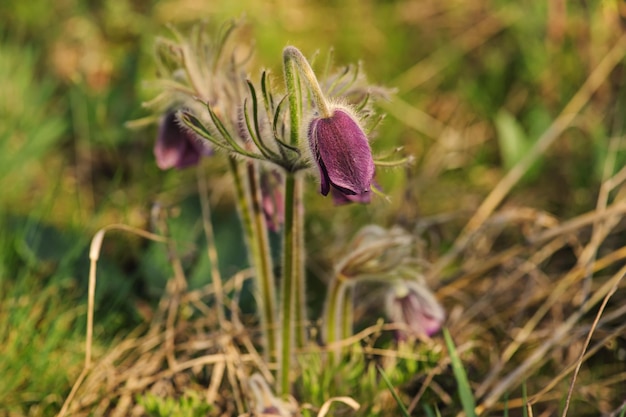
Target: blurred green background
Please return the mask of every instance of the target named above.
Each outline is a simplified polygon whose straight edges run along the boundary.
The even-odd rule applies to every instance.
[[[410,169],[379,170],[379,180],[392,202],[375,201],[371,206],[336,208],[316,194],[315,180],[310,180],[308,229],[311,257],[322,264],[333,255],[321,248],[336,247],[367,221],[412,224],[418,217],[457,210],[472,210],[547,129],[624,30],[625,8],[621,1],[388,0],[164,1],[132,0],[79,1],[3,0],[0,4],[0,336],[0,411],[2,415],[52,415],[58,410],[82,366],[89,242],[96,230],[110,223],[123,223],[141,228],[150,228],[150,211],[156,203],[181,209],[172,223],[172,234],[178,238],[192,285],[204,285],[209,265],[203,260],[194,171],[160,172],[151,156],[155,127],[130,131],[124,123],[147,115],[140,103],[152,97],[143,84],[153,79],[152,46],[155,36],[167,36],[166,22],[186,27],[199,18],[218,22],[244,16],[257,46],[251,78],[258,77],[260,68],[267,67],[279,74],[282,47],[295,44],[307,55],[333,47],[338,65],[361,61],[370,81],[398,89],[396,98],[382,106],[389,113],[372,145],[378,153],[400,145],[417,160]],[[614,70],[571,127],[525,177],[512,199],[566,217],[592,209],[611,138],[624,134],[624,64]],[[164,249],[133,237],[113,234],[105,242],[99,269],[96,322],[96,353],[146,319],[141,307],[156,300],[171,272]],[[237,221],[221,174],[224,168],[219,161],[208,160],[219,227],[217,233],[222,271],[229,275],[245,265]],[[624,152],[618,148],[616,168],[623,166]],[[444,236],[440,245],[445,246],[455,236]]]

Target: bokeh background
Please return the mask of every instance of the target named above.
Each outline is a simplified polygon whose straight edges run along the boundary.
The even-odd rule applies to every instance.
[[[335,207],[317,194],[313,176],[307,194],[311,288],[321,288],[334,253],[360,226],[369,222],[410,225],[427,216],[472,212],[507,171],[519,161],[548,128],[626,29],[626,7],[623,1],[506,0],[280,0],[268,1],[32,0],[2,0],[0,8],[0,415],[55,415],[82,367],[89,243],[96,230],[109,224],[122,223],[145,229],[151,227],[150,213],[156,205],[173,208],[172,234],[178,238],[192,287],[205,284],[209,264],[199,255],[203,251],[194,171],[158,171],[151,152],[157,128],[130,129],[126,123],[148,115],[140,104],[152,97],[148,82],[156,77],[151,50],[156,36],[168,36],[167,23],[184,28],[201,18],[213,22],[244,18],[256,46],[250,77],[256,80],[262,67],[280,75],[281,49],[292,43],[309,56],[333,48],[337,64],[361,62],[370,81],[396,89],[392,99],[380,105],[388,114],[372,143],[379,155],[397,147],[416,158],[412,167],[378,171],[378,179],[390,200],[377,199],[369,206]],[[569,129],[542,155],[504,204],[532,206],[564,219],[594,209],[600,181],[606,175],[606,154],[616,156],[611,172],[622,167],[626,156],[623,146],[610,150],[611,138],[624,136],[624,61],[608,74]],[[172,271],[163,249],[132,236],[117,235],[106,241],[99,266],[96,321],[96,355],[146,320]],[[221,270],[228,275],[247,265],[222,162],[208,159]],[[451,242],[464,223],[460,221],[438,231],[427,251],[435,259]]]

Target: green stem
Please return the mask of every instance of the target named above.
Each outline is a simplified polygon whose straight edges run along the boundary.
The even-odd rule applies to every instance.
[[[261,318],[261,325],[265,343],[264,355],[266,359],[274,358],[277,353],[276,316],[277,312],[273,270],[270,254],[271,253],[265,220],[261,207],[261,199],[257,168],[254,162],[241,163],[231,157],[229,159],[230,167],[234,180],[238,206],[247,245],[249,249],[249,260],[255,272],[255,280],[256,288],[259,293],[257,297]],[[246,172],[242,172],[245,166]]]
[[[292,80],[295,76],[290,76],[289,72],[293,74],[293,64],[298,67],[300,75],[302,75],[312,95],[313,101],[323,117],[327,118],[332,116],[329,105],[324,96],[318,81],[310,65],[302,53],[296,48],[292,46],[287,46],[283,51],[283,56],[285,71],[285,76],[288,91],[291,91],[289,87],[290,77]]]
[[[297,146],[299,141],[301,112],[301,102],[299,94],[299,78],[289,54],[287,54],[287,49],[283,52],[284,66],[284,75],[287,92],[289,100],[290,132],[290,144],[293,146]]]
[[[295,339],[299,347],[305,346],[306,342],[304,327],[306,320],[305,280],[304,259],[304,209],[302,201],[303,188],[302,181],[294,172],[287,172],[285,180],[283,242],[283,259],[281,295],[282,328],[281,341],[281,349],[279,369],[279,391],[283,394],[288,394],[290,390],[290,381],[289,376],[291,368],[292,352],[295,326],[299,327]],[[290,146],[299,147],[303,102],[299,75],[303,76],[311,90],[314,101],[323,114],[328,114],[329,110],[316,78],[310,66],[302,54],[295,47],[286,47],[283,52],[284,76],[289,101],[290,137]]]
[[[341,317],[342,322],[341,327],[341,338],[345,340],[353,336],[353,325],[354,303],[354,286],[350,285],[351,286],[346,286],[345,291],[343,298]]]
[[[301,175],[294,174],[295,178],[294,191],[294,243],[293,254],[294,258],[293,273],[295,300],[295,319],[296,331],[295,338],[297,348],[302,348],[306,346],[306,327],[307,321],[306,310],[307,306],[305,294],[306,284],[304,243],[304,205],[302,200],[304,184],[303,186],[303,179]]]
[[[296,252],[300,249],[297,247],[298,241],[298,234],[295,230],[295,221],[297,208],[295,195],[296,183],[295,176],[291,173],[287,173],[285,180],[285,202],[283,246],[283,262],[281,294],[282,312],[281,322],[282,324],[281,347],[279,374],[279,387],[281,394],[288,394],[290,391],[290,381],[289,374],[291,367],[293,335],[294,291],[296,287],[294,284],[294,265],[297,258]]]
[[[326,324],[324,335],[325,342],[328,348],[328,365],[332,367],[337,364],[338,356],[340,352],[340,348],[333,346],[339,339],[340,328],[338,328],[339,322],[339,315],[343,312],[342,308],[344,304],[346,286],[339,277],[334,277],[329,285],[325,311],[324,323]]]
[[[219,270],[219,264],[211,216],[211,210],[209,202],[208,187],[206,177],[206,173],[202,164],[199,164],[197,169],[198,185],[200,197],[203,225],[204,230],[207,243],[207,253],[211,266],[211,277],[214,288],[218,322],[220,326],[224,326],[226,322],[224,312],[224,301],[223,284],[221,274]]]

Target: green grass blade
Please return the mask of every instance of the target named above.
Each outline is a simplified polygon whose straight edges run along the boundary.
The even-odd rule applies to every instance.
[[[423,408],[425,416],[428,417],[436,417],[436,415],[433,409],[430,405],[425,404],[422,408]]]
[[[475,411],[475,402],[469,383],[467,376],[457,352],[454,343],[448,330],[444,327],[443,332],[446,345],[450,356],[452,368],[457,382],[459,395],[464,412],[468,416],[476,416]]]
[[[388,378],[381,366],[377,366],[378,370],[382,377],[384,381],[401,411],[402,416],[407,417],[411,417],[406,407],[402,402],[397,393],[391,382]]]
[[[505,393],[504,400],[504,404],[503,417],[509,417],[508,402],[508,393]]]
[[[523,417],[528,417],[527,400],[527,391],[526,382],[524,381],[522,385],[522,402],[523,406],[522,407],[522,411]]]

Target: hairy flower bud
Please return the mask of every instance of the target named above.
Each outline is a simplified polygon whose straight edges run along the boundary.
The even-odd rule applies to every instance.
[[[321,185],[320,192],[327,196],[331,189],[347,197],[351,201],[367,202],[373,180],[375,169],[371,151],[367,137],[354,116],[344,108],[334,108],[330,117],[316,117],[309,123],[308,136],[310,148],[320,171]]]
[[[397,335],[400,340],[423,335],[431,336],[439,331],[445,319],[445,313],[443,309],[436,299],[434,295],[426,285],[420,282],[404,280],[400,280],[389,287],[386,298],[386,308],[387,314],[393,322],[404,325],[404,329],[398,331]]]
[[[158,167],[163,170],[174,168],[181,169],[198,164],[201,156],[211,155],[211,149],[207,147],[192,133],[180,125],[175,112],[172,111],[167,113],[162,119],[159,126],[157,138],[154,148],[154,153]]]
[[[413,237],[400,228],[396,227],[388,230],[376,225],[368,225],[361,229],[349,245],[347,254],[337,263],[337,270],[343,277],[350,278],[384,281],[396,276],[399,267],[411,260],[411,254],[414,244]]]

